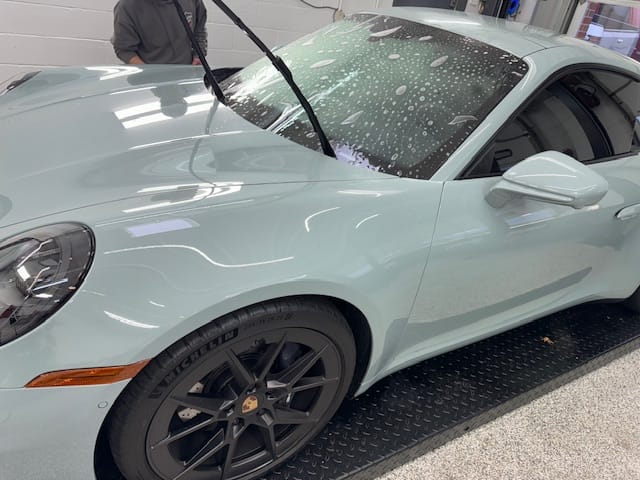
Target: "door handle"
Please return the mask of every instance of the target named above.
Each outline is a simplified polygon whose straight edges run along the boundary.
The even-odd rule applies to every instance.
[[[616,214],[616,218],[622,220],[626,220],[640,216],[640,204],[630,206],[626,207],[621,210]]]

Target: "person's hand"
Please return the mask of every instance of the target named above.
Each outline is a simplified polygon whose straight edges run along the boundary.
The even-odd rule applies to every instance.
[[[129,61],[129,64],[134,65],[139,65],[144,64],[144,62],[138,55],[134,55]]]
[[[198,59],[197,57],[193,59],[192,64],[193,65],[202,65],[202,64],[199,58]]]

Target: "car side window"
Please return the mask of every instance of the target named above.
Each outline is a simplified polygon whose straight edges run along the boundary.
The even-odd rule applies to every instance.
[[[562,152],[582,162],[591,162],[640,151],[640,82],[620,74],[598,70],[568,74],[542,91],[516,118],[505,125],[494,141],[466,175],[466,177],[477,177],[499,175],[531,155],[549,150]]]

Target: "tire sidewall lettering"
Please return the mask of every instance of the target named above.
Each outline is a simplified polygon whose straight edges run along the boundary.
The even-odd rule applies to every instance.
[[[207,342],[199,348],[181,360],[179,364],[168,374],[164,377],[148,396],[149,399],[158,399],[162,397],[167,389],[169,388],[182,372],[189,368],[201,358],[222,345],[236,338],[239,333],[239,329],[235,328]]]

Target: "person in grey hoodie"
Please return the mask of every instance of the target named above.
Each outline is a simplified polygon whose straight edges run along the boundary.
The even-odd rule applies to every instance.
[[[200,64],[174,6],[172,0],[119,0],[114,9],[114,34],[111,40],[117,57],[126,64],[141,64],[145,63],[162,64]],[[207,32],[206,28],[207,12],[202,0],[178,0],[200,46],[206,54],[207,50]]]

